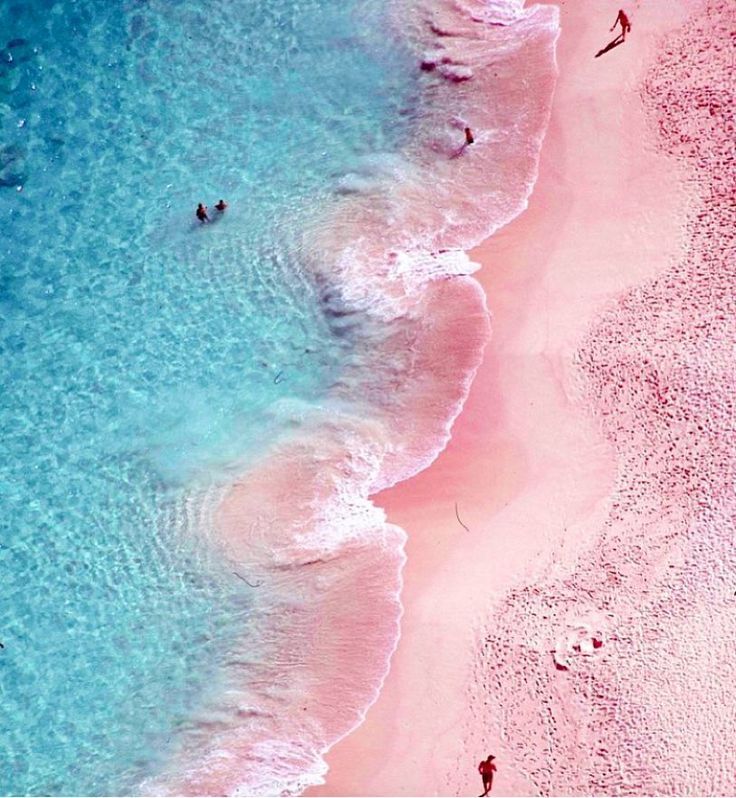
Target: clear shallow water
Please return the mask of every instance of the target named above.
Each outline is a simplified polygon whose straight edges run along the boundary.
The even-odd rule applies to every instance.
[[[171,737],[217,683],[217,662],[248,618],[248,589],[186,533],[184,496],[234,470],[279,430],[278,400],[317,401],[338,373],[346,344],[331,333],[311,284],[298,265],[299,229],[323,195],[363,155],[395,149],[404,133],[400,113],[412,98],[407,56],[383,35],[382,2],[245,2],[204,5],[190,2],[32,2],[0,5],[0,206],[3,236],[0,246],[0,416],[5,454],[0,463],[0,642],[0,793],[128,793],[157,763]],[[192,221],[196,201],[212,204],[222,195],[232,204],[224,218],[204,229]]]

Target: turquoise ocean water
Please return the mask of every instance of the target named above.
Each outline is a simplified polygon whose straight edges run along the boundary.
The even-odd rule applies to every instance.
[[[383,0],[246,0],[204,3],[187,0],[32,0],[0,3],[0,418],[3,440],[0,485],[0,794],[106,794],[132,792],[166,754],[170,739],[217,686],[217,661],[248,624],[248,588],[220,563],[197,536],[184,499],[235,472],[280,430],[277,400],[317,401],[339,372],[347,344],[331,332],[312,284],[299,265],[299,230],[359,157],[398,149],[414,92],[408,55],[385,34]],[[222,196],[231,203],[228,212],[209,227],[195,223],[193,211],[200,200],[211,206]]]

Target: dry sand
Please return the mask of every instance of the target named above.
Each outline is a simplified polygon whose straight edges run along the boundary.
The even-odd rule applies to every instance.
[[[542,152],[539,178],[526,213],[471,254],[484,267],[479,274],[493,318],[493,338],[447,450],[421,475],[379,495],[376,500],[408,534],[402,636],[383,690],[361,727],[331,749],[327,784],[310,792],[316,795],[392,795],[479,794],[478,762],[490,750],[498,755],[499,768],[493,794],[523,794],[532,792],[500,742],[475,723],[467,692],[480,628],[492,621],[494,604],[512,587],[530,581],[554,564],[573,557],[605,511],[613,477],[613,455],[575,395],[572,360],[576,347],[605,303],[620,291],[665,268],[680,251],[684,203],[672,162],[655,151],[637,90],[660,36],[680,23],[685,11],[676,0],[650,0],[628,7],[634,29],[625,43],[596,60],[592,56],[612,38],[608,31],[618,11],[618,0],[569,0],[560,4],[562,29],[558,50],[560,74],[548,133]]]

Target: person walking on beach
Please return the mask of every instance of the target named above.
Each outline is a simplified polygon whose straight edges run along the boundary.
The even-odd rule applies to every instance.
[[[465,137],[466,146],[474,144],[475,139],[472,131],[470,127],[465,127],[464,131]]]
[[[631,25],[628,17],[624,10],[620,8],[616,20],[610,30],[613,31],[619,23],[621,26],[621,33],[617,36],[595,55],[595,59],[624,43],[626,38],[626,34],[631,31]]]
[[[202,223],[209,222],[210,220],[207,211],[207,207],[203,203],[199,203],[197,207],[196,214],[197,219]]]
[[[496,766],[492,761],[496,758],[492,755],[488,755],[486,759],[479,763],[478,770],[482,778],[484,791],[480,797],[483,798],[489,794],[492,788],[493,776],[496,770]]]
[[[631,25],[628,17],[623,9],[619,9],[616,20],[610,30],[612,32],[620,22],[622,31],[620,35],[622,42],[625,41],[626,35],[631,29]]]

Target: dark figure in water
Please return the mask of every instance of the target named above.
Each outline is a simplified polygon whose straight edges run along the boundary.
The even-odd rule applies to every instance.
[[[475,142],[474,136],[472,131],[470,127],[465,127],[464,131],[465,135],[465,139],[466,145],[471,145]]]
[[[478,770],[482,777],[484,791],[480,797],[483,798],[489,794],[492,788],[493,778],[496,768],[495,764],[492,761],[496,758],[492,755],[489,755],[486,760],[481,761],[478,767]]]
[[[224,212],[228,206],[228,204],[223,200],[225,199],[220,199],[218,203],[215,205],[215,209],[219,212]]]
[[[626,35],[631,29],[631,25],[628,17],[624,11],[620,8],[616,20],[610,30],[612,32],[620,22],[622,30],[620,36],[622,42],[625,41]]]
[[[207,207],[200,202],[197,207],[196,214],[197,219],[202,223],[209,222],[210,220],[207,211]]]

